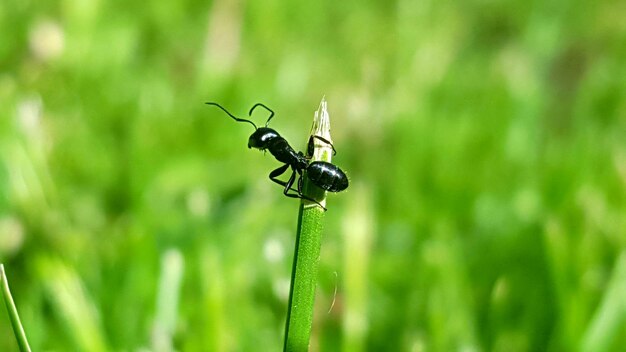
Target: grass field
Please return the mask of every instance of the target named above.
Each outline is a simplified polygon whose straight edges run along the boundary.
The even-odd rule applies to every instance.
[[[626,343],[626,4],[618,1],[340,1],[323,0],[298,3],[279,1],[39,1],[5,0],[0,4],[0,256],[33,351],[274,351],[282,349],[298,204],[267,178],[280,164],[270,155],[247,149],[250,125],[237,123],[204,101],[218,101],[239,117],[261,101],[277,111],[271,123],[296,149],[304,149],[314,113],[323,95],[328,100],[337,164],[350,175],[350,189],[328,198],[311,351],[619,351]],[[18,350],[7,314],[0,313],[0,351]],[[260,111],[252,117],[258,126],[268,117]]]

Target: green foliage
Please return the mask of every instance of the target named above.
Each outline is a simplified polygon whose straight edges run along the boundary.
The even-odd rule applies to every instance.
[[[310,338],[313,324],[316,292],[325,211],[326,193],[322,188],[317,187],[306,177],[302,177],[302,193],[309,199],[302,199],[299,210],[289,296],[283,351],[288,352],[308,351],[311,344]],[[325,99],[323,98],[314,116],[309,142],[312,149],[307,148],[306,155],[310,156],[310,162],[331,162],[333,153],[332,140],[330,134],[330,120]],[[320,201],[316,204],[313,200]]]
[[[298,223],[290,289],[290,296],[286,322],[284,352],[291,352],[307,351],[310,345],[310,339],[314,315],[315,297],[323,228],[324,212],[317,204],[306,207],[302,203],[298,217]]]
[[[31,351],[22,325],[14,301],[10,292],[8,281],[3,264],[0,264],[0,289],[2,292],[2,297],[6,307],[7,311],[15,337],[15,340],[21,352],[29,352]]]
[[[614,1],[543,3],[514,2],[324,1],[293,3],[279,1],[215,2],[7,1],[0,5],[0,260],[10,269],[12,293],[33,350],[166,350],[170,347],[193,351],[280,350],[282,343],[298,205],[266,177],[279,164],[270,156],[246,149],[250,126],[237,123],[202,103],[215,100],[242,117],[255,102],[264,102],[278,113],[271,124],[299,150],[305,147],[310,121],[322,94],[329,100],[333,139],[339,154],[332,160],[350,175],[351,185],[346,192],[329,197],[320,263],[312,346],[319,350],[483,350],[506,351],[553,350],[617,350],[626,343],[623,273],[626,244],[626,85],[624,5]],[[16,349],[8,318],[0,313],[0,351]],[[252,119],[260,125],[267,117],[258,111]]]

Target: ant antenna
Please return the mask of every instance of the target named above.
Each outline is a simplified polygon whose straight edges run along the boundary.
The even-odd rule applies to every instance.
[[[271,113],[266,122],[265,127],[267,127],[270,121],[274,115],[274,111],[269,108],[263,104],[261,103],[257,103],[250,109],[249,114],[250,118],[252,114],[252,113],[256,107],[260,106],[264,108]]]
[[[235,120],[239,122],[247,122],[253,125],[256,131],[257,127],[252,121],[244,119],[238,118],[233,115],[229,112],[223,107],[217,103],[211,102],[206,102],[205,104],[209,105],[213,105],[216,106],[221,109],[227,114]]]

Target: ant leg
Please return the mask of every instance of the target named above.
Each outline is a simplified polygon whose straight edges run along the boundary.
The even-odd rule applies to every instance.
[[[298,180],[297,191],[299,194],[302,194],[303,184],[303,176],[302,172],[299,172],[299,176]]]
[[[333,156],[337,154],[337,152],[334,146],[331,142],[324,138],[320,136],[316,135],[312,135],[309,141],[308,149],[308,153],[311,154],[314,147],[312,141],[313,143],[313,139],[317,139],[321,141],[330,145],[333,151]]]
[[[327,210],[324,206],[314,199],[304,195],[302,192],[302,181],[303,175],[299,170],[298,172],[299,176],[297,190],[294,190],[292,187],[295,180],[296,170],[294,170],[290,178],[286,183],[284,191],[284,195],[288,197],[293,198],[304,199],[312,202],[317,204],[325,211]],[[290,193],[289,194],[289,190],[295,191],[297,194]]]
[[[274,182],[284,187],[284,191],[283,192],[285,196],[293,198],[304,199],[316,203],[326,211],[327,209],[315,200],[309,197],[305,196],[302,192],[303,176],[301,172],[298,172],[299,176],[298,182],[297,189],[292,188],[295,178],[296,172],[294,171],[287,182],[277,179],[277,177],[285,173],[289,167],[289,164],[285,164],[270,173],[270,179]],[[289,193],[289,191],[297,192],[295,193]]]
[[[303,189],[303,175],[301,171],[298,171],[299,175],[300,175],[298,181],[298,187],[297,185],[298,190],[297,191],[299,195],[301,195],[302,198],[315,203],[321,207],[324,211],[327,211],[327,209],[320,203],[314,199],[310,198],[311,197],[304,196],[302,191]]]
[[[256,108],[260,106],[264,108],[271,113],[267,120],[265,126],[267,127],[269,122],[272,118],[274,115],[274,111],[269,108],[263,104],[261,103],[257,103],[250,109],[249,114],[250,118],[252,114],[255,109]]]
[[[298,192],[297,196],[296,194],[288,194],[289,190],[293,190],[292,187],[295,180],[296,171],[293,171],[289,179],[286,183],[284,190],[284,195],[290,197],[294,197],[298,198],[302,195]]]
[[[275,180],[275,182],[279,182],[284,185],[284,192],[283,192],[285,196],[293,198],[298,198],[302,199],[303,198],[308,200],[309,198],[303,195],[300,189],[297,190],[292,188],[294,181],[295,183],[295,177],[296,173],[297,172],[293,171],[288,181],[284,182],[279,180]],[[291,190],[297,193],[295,194],[291,193],[287,193]],[[300,179],[299,181],[298,180],[300,186]]]
[[[277,177],[285,173],[289,167],[289,164],[285,164],[271,172],[269,176],[270,180],[284,187],[289,183],[278,179]],[[296,191],[295,189],[291,189],[291,190]]]

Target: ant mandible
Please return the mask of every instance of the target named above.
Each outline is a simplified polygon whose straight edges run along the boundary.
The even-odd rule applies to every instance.
[[[345,190],[349,183],[346,174],[338,167],[332,163],[321,161],[310,162],[314,138],[330,145],[336,155],[335,147],[323,137],[315,135],[311,136],[308,147],[308,152],[306,156],[301,152],[296,152],[278,132],[267,126],[274,115],[274,111],[261,103],[255,104],[249,111],[250,118],[257,107],[265,108],[270,114],[264,127],[257,127],[252,121],[236,117],[219,104],[214,102],[206,102],[207,105],[214,105],[222,110],[237,122],[246,122],[251,124],[255,129],[248,142],[248,148],[255,148],[263,151],[268,150],[279,161],[285,164],[269,173],[270,180],[284,187],[284,195],[288,197],[303,199],[316,203],[325,210],[324,206],[317,201],[303,194],[303,171],[306,171],[306,175],[313,184],[326,191],[333,192],[339,192]],[[284,174],[291,167],[292,173],[287,182],[277,179],[280,175]],[[298,173],[297,188],[292,188]]]

